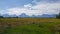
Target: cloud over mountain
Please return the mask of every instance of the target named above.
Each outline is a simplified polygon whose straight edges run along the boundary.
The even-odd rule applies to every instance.
[[[58,14],[60,11],[60,0],[34,0],[30,3],[24,4],[24,6],[23,7],[15,6],[17,7],[8,8],[4,10],[0,10],[0,14],[7,14],[12,15],[16,14],[17,16],[23,13],[25,13],[25,14],[30,16],[35,15],[36,15],[49,14]]]

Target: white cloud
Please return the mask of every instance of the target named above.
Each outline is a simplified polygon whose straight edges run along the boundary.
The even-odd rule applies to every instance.
[[[32,3],[60,3],[60,0],[33,0]]]
[[[23,6],[27,8],[29,7],[32,7],[32,4],[27,4]]]
[[[40,13],[40,11],[38,10],[33,10],[26,8],[20,8],[16,7],[18,8],[13,8],[7,9],[9,15],[16,14],[16,15],[20,15],[21,13],[25,13],[30,16],[34,14],[35,15],[39,15]]]
[[[36,10],[40,10],[40,13],[41,11],[43,15],[43,13],[50,14],[58,14],[56,13],[60,12],[60,3],[56,3],[50,4],[52,3],[42,4],[38,4],[40,3],[36,4],[38,5],[31,7]]]
[[[23,6],[26,8],[31,9],[32,5],[33,4],[27,4]]]
[[[34,1],[32,1],[36,3],[36,5],[32,6],[33,5],[29,3],[29,4],[24,5],[24,8],[17,7],[13,8],[10,8],[3,11],[8,11],[4,13],[6,13],[10,15],[17,14],[15,15],[20,15],[21,13],[25,13],[30,16],[32,15],[36,15],[49,14],[58,14],[60,11],[60,3],[47,3],[43,4],[45,3],[41,4],[38,2],[36,2],[36,0]],[[1,11],[1,13],[2,13],[2,12]]]

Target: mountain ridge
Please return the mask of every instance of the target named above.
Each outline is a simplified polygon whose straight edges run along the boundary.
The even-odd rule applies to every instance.
[[[55,14],[48,14],[36,15],[32,15],[30,16],[24,13],[23,13],[19,15],[18,16],[14,14],[14,15],[3,14],[2,16],[5,17],[17,17],[15,16],[20,17],[28,17],[39,18],[53,18],[57,15]]]

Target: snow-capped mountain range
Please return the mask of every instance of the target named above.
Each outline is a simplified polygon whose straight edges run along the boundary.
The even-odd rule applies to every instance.
[[[0,16],[7,17],[19,17],[24,18],[28,17],[35,18],[53,18],[57,15],[55,14],[49,14],[51,15],[47,14],[37,15],[30,15],[32,16],[27,15],[24,13],[23,13],[19,15],[18,16],[14,14],[15,15],[10,15],[6,14],[0,15]]]

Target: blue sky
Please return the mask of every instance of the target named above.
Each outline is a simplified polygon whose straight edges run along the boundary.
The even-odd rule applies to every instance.
[[[30,0],[0,0],[0,9],[3,9],[8,7],[9,8],[18,6],[21,7],[25,4],[31,3],[32,1],[33,0],[28,1]]]
[[[36,15],[49,14],[58,14],[60,11],[60,0],[0,0],[0,13],[1,15],[5,14],[14,15],[14,14],[19,15],[22,13],[27,13],[25,14],[32,16],[30,15],[34,15],[32,14]]]

